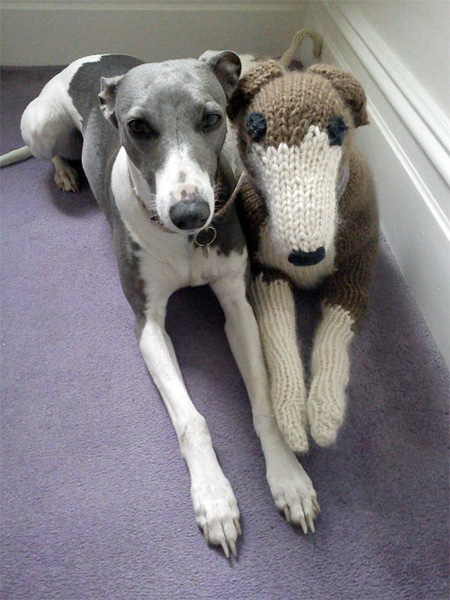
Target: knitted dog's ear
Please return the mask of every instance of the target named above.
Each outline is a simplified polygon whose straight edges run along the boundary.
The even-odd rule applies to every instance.
[[[359,81],[351,74],[335,67],[324,64],[316,64],[309,67],[308,71],[322,76],[330,81],[351,109],[354,116],[355,128],[370,123],[366,110],[366,95]]]
[[[283,69],[275,60],[270,60],[259,64],[250,71],[240,80],[237,88],[231,98],[227,108],[227,113],[230,119],[234,120],[243,109],[247,106],[260,90],[265,85],[272,80],[281,76],[285,73]]]

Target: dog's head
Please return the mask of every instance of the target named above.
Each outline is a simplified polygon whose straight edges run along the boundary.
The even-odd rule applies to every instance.
[[[353,76],[339,69],[326,65],[315,65],[304,71],[287,73],[276,61],[268,61],[259,65],[242,78],[229,104],[228,114],[237,127],[239,147],[242,161],[267,202],[270,230],[274,243],[293,265],[309,266],[322,261],[333,242],[337,223],[337,197],[347,170],[345,157],[349,140],[349,130],[368,123],[365,107],[366,99],[362,87]]]
[[[137,66],[122,76],[101,80],[100,107],[106,119],[119,130],[121,143],[128,156],[131,176],[138,193],[149,209],[157,213],[164,226],[173,231],[192,233],[207,226],[214,215],[214,184],[218,161],[226,135],[226,105],[238,82],[241,66],[239,57],[231,51],[215,52],[208,51],[198,60],[186,59]]]

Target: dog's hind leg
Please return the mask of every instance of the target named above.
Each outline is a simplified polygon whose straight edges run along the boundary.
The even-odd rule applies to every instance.
[[[198,525],[202,528],[207,542],[216,545],[221,545],[228,558],[230,550],[236,555],[236,542],[240,531],[238,506],[230,484],[223,473],[219,464],[213,448],[210,434],[205,420],[192,403],[185,386],[172,345],[164,326],[168,295],[164,297],[149,294],[152,299],[147,306],[145,322],[137,324],[135,329],[138,336],[141,352],[150,373],[162,397],[176,432],[182,454],[187,464],[191,478],[191,494]]]
[[[51,160],[55,168],[55,182],[62,190],[76,192],[79,188],[79,177],[75,169],[69,165],[66,159],[72,159],[76,160],[81,159],[82,137],[62,104],[49,97],[48,93],[43,93],[28,105],[22,116],[21,123],[22,136],[33,156],[42,159]]]
[[[257,322],[246,296],[245,275],[245,262],[240,277],[234,273],[232,277],[223,278],[211,285],[219,300],[224,311],[226,319],[225,331],[248,392],[252,407],[254,427],[261,443],[266,462],[266,471],[268,483],[277,508],[284,513],[287,521],[295,525],[300,525],[306,534],[308,530],[315,531],[313,522],[319,511],[313,484],[294,454],[287,444],[277,425],[270,399],[269,387]]]
[[[79,192],[79,177],[77,172],[66,160],[58,156],[52,157],[52,162],[55,168],[55,172],[54,179],[57,185],[64,191]]]

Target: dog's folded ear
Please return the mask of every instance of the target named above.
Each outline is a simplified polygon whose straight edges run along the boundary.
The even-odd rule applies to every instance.
[[[118,129],[118,123],[115,112],[115,101],[117,92],[117,88],[122,76],[117,76],[109,78],[101,77],[101,91],[98,96],[100,105],[100,109],[107,120],[113,124]]]
[[[209,64],[223,88],[228,101],[236,88],[238,83],[241,71],[241,61],[238,55],[231,51],[214,51],[208,50],[199,57],[199,60]]]
[[[309,67],[308,71],[315,73],[329,80],[347,104],[352,110],[355,126],[356,127],[362,126],[370,123],[366,109],[366,96],[363,88],[359,81],[351,74],[336,67],[325,64],[316,64]]]

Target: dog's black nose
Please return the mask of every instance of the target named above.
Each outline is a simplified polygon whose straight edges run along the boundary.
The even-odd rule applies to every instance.
[[[169,214],[170,218],[175,226],[181,230],[187,230],[198,229],[204,226],[210,215],[210,209],[208,203],[203,200],[184,200],[178,202],[170,207]]]
[[[317,264],[321,262],[325,257],[326,253],[324,247],[319,247],[318,249],[312,252],[306,252],[299,250],[295,250],[291,252],[288,258],[289,262],[296,266],[312,266]]]

